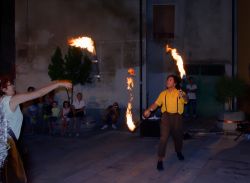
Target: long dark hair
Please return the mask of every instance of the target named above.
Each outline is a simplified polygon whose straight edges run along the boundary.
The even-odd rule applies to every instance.
[[[70,107],[70,102],[68,101],[64,101],[63,104],[63,108],[65,108],[65,105],[68,104],[69,109]]]

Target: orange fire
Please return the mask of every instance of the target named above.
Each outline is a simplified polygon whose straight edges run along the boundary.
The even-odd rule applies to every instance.
[[[135,76],[135,70],[133,68],[129,68],[128,71],[129,74],[133,76]]]
[[[134,86],[133,78],[131,77],[127,77],[127,91],[128,89],[130,93],[131,93]]]
[[[132,69],[133,71],[131,75],[130,71],[131,73],[131,69],[129,69],[128,72],[130,75],[130,77],[128,77],[127,78],[127,89],[129,92],[130,97],[129,100],[127,107],[126,113],[127,125],[130,131],[134,131],[136,127],[133,121],[132,112],[132,106],[133,96],[132,92],[134,85],[133,78],[131,76],[134,76],[135,75],[135,71]]]
[[[79,47],[83,49],[87,49],[90,53],[95,54],[96,52],[95,53],[94,41],[89,37],[79,37],[77,38],[73,38],[68,41],[69,45],[72,46]]]
[[[166,46],[166,52],[171,52],[171,54],[173,58],[176,62],[178,69],[180,73],[180,76],[182,79],[185,74],[186,76],[186,72],[185,71],[182,57],[178,54],[176,49],[174,48],[170,48],[167,44]]]

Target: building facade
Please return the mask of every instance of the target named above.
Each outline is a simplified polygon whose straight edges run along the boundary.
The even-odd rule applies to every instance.
[[[232,26],[232,1],[224,0],[190,0],[186,1],[180,0],[147,0],[147,48],[146,52],[147,74],[147,91],[148,103],[152,103],[160,92],[164,88],[166,76],[171,73],[178,73],[176,66],[169,54],[166,53],[165,48],[167,44],[177,49],[184,61],[185,68],[188,76],[193,76],[198,86],[198,114],[205,116],[214,116],[224,107],[215,100],[215,84],[218,78],[225,75],[231,76],[232,74]]]

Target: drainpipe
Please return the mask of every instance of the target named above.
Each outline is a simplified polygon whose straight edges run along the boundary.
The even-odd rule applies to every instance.
[[[232,77],[235,78],[237,77],[237,44],[238,46],[237,41],[237,0],[232,0]],[[236,111],[237,109],[237,99],[235,98],[233,102],[233,110]]]
[[[144,0],[140,0],[139,3],[139,13],[140,11],[139,16],[139,46],[140,44],[139,53],[140,67],[139,65],[140,72],[139,70],[140,74],[140,121],[142,121],[142,102],[143,98],[142,85],[143,72],[142,74],[143,68],[142,70],[143,64],[143,12],[142,5],[143,7],[143,3],[142,1]]]

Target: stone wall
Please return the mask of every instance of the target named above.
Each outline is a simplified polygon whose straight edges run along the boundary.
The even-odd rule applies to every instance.
[[[81,36],[89,36],[95,41],[98,60],[100,64],[101,80],[90,85],[80,86],[75,86],[75,92],[82,92],[88,106],[92,108],[103,108],[116,101],[124,108],[128,100],[128,94],[126,90],[126,85],[127,69],[131,67],[136,69],[136,74],[135,78],[136,82],[134,92],[135,97],[134,100],[135,109],[138,110],[139,106],[139,15],[139,0],[111,0],[108,1],[104,0],[45,0],[41,1],[31,0],[20,0],[16,2],[16,41],[17,91],[25,91],[28,86],[40,87],[50,81],[48,74],[48,66],[52,55],[56,47],[59,46],[65,55],[68,46],[67,41],[69,38]],[[59,92],[58,96],[59,100],[63,101],[66,97],[65,92]]]

